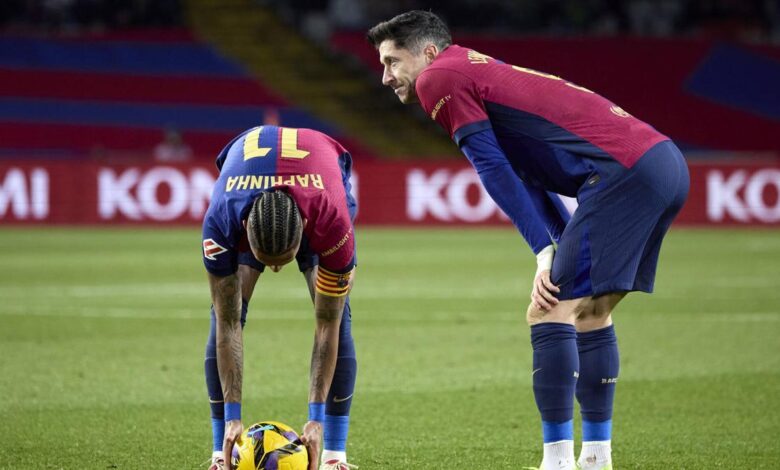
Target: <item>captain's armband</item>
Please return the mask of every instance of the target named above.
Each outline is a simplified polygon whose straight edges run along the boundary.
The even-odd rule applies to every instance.
[[[336,273],[329,271],[319,265],[315,287],[317,292],[324,295],[334,297],[341,297],[348,294],[351,286],[351,280],[354,273],[354,268],[345,273]]]

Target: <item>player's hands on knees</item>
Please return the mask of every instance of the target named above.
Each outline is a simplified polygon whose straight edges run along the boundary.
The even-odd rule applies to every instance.
[[[309,459],[309,470],[317,470],[319,467],[320,454],[322,443],[323,429],[321,423],[316,421],[308,421],[304,426],[302,435],[301,436],[301,441],[307,448]]]
[[[234,445],[240,445],[241,435],[243,431],[242,421],[238,420],[232,420],[227,422],[226,422],[223,445],[223,450],[225,458],[225,466],[226,470],[232,470],[232,451]]]
[[[561,291],[551,280],[551,270],[543,270],[535,277],[531,295],[532,302],[535,307],[544,311],[548,311],[558,304],[559,301],[555,295]]]

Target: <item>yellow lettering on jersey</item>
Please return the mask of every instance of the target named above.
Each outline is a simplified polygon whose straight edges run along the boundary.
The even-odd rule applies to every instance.
[[[237,182],[239,178],[237,177],[228,177],[226,185],[226,192],[230,192],[233,188]]]
[[[446,96],[440,99],[434,107],[430,115],[432,120],[435,120],[437,115],[440,110],[447,102],[451,100],[451,95],[446,95]]]
[[[491,57],[473,50],[468,50],[468,60],[473,64],[486,64]]]
[[[263,179],[264,177],[260,175],[252,175],[251,177],[251,181],[250,188],[253,189],[263,189]]]
[[[234,190],[250,190],[267,189],[281,186],[309,188],[310,186],[321,190],[324,190],[324,182],[321,174],[317,174],[307,173],[309,174],[281,176],[241,175],[227,178],[225,192],[230,192]]]
[[[239,179],[238,184],[236,189],[239,190],[244,190],[248,188],[251,179],[251,175],[242,175]]]
[[[298,133],[298,129],[282,128],[282,148],[281,157],[286,158],[302,159],[309,155],[310,152],[302,150],[297,148]]]
[[[267,147],[259,148],[259,138],[263,127],[258,127],[247,134],[245,137],[243,149],[244,155],[244,161],[258,157],[265,157],[270,151],[272,149]]]

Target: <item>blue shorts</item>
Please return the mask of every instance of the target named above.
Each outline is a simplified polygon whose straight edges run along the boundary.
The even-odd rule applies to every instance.
[[[562,300],[601,295],[613,292],[641,291],[652,292],[661,243],[669,227],[686,200],[689,188],[689,176],[686,163],[678,148],[669,140],[657,144],[647,151],[632,168],[627,169],[615,161],[592,160],[595,169],[578,192],[579,205],[563,232],[554,258],[551,279],[561,290],[557,297]]]

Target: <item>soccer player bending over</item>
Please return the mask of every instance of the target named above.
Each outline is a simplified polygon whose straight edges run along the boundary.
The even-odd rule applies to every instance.
[[[312,130],[262,126],[244,131],[224,148],[215,162],[220,171],[203,224],[203,255],[212,295],[211,328],[206,349],[205,370],[211,411],[214,446],[210,470],[231,469],[230,455],[237,439],[242,433],[241,411],[243,364],[242,331],[246,318],[248,304],[261,273],[268,267],[275,273],[295,258],[306,280],[313,301],[316,321],[310,373],[309,418],[301,436],[309,451],[311,469],[344,470],[355,467],[347,464],[346,449],[350,410],[357,368],[355,352],[351,331],[351,314],[348,295],[351,289],[356,261],[353,223],[357,205],[350,192],[351,157],[343,147],[328,136]],[[324,449],[321,463],[319,457],[324,432]]]
[[[486,190],[513,222],[536,254],[538,264],[527,314],[533,350],[533,390],[542,421],[543,449],[542,469],[574,469],[573,428],[573,400],[576,395],[581,407],[583,443],[578,463],[582,469],[612,469],[611,440],[613,399],[618,375],[618,350],[611,312],[628,291],[652,292],[659,250],[664,235],[687,197],[689,182],[688,168],[678,148],[665,136],[606,99],[585,88],[550,74],[502,62],[473,50],[453,44],[447,26],[433,13],[413,10],[376,25],[368,33],[368,39],[377,49],[384,68],[382,82],[393,89],[402,103],[419,102],[427,114],[447,131],[476,169]],[[579,205],[570,220],[557,197],[547,191],[577,198]]]

